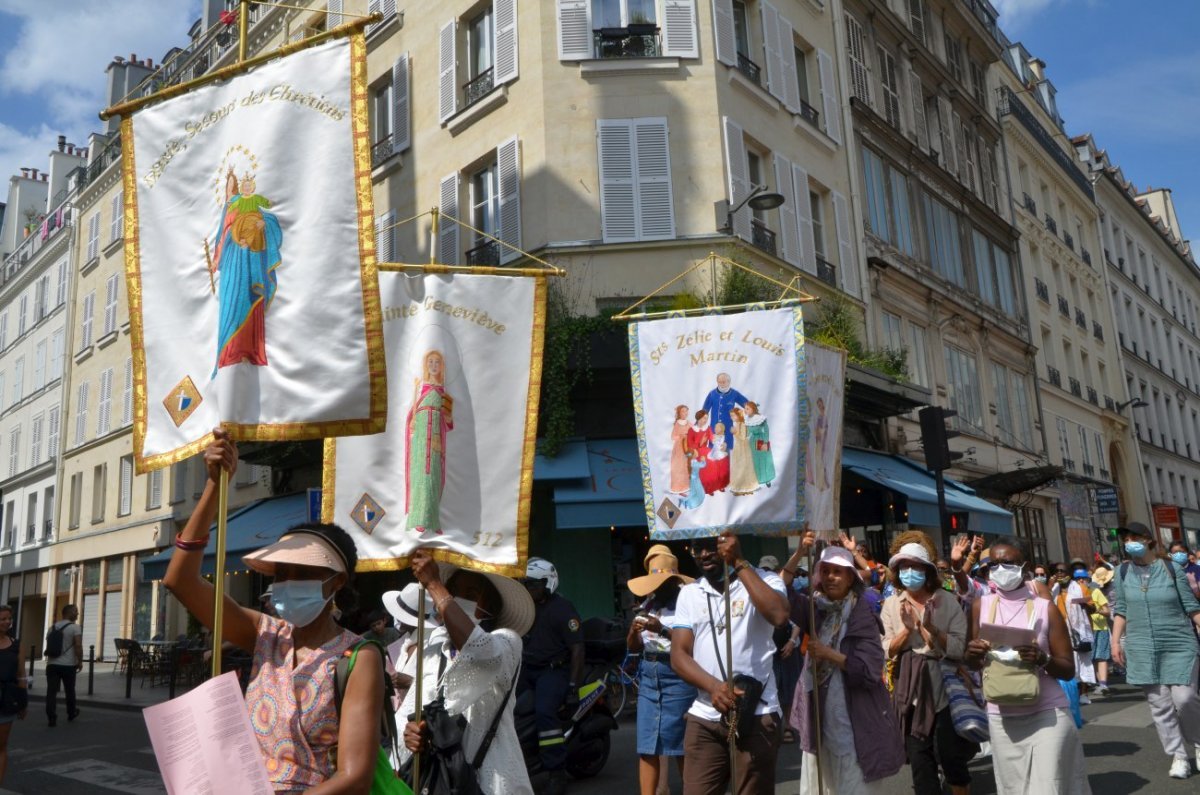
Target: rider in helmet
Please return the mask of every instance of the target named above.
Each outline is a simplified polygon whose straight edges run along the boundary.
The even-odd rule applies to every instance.
[[[561,795],[566,789],[566,748],[559,713],[564,707],[573,712],[578,700],[578,689],[582,681],[584,662],[584,645],[579,615],[572,603],[556,592],[559,584],[558,574],[550,562],[541,558],[530,558],[523,581],[533,599],[536,611],[534,625],[524,638],[523,657],[519,691],[532,690],[534,694],[540,758],[543,768],[551,775],[547,795]]]

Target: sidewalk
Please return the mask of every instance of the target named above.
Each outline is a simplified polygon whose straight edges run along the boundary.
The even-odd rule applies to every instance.
[[[115,663],[96,663],[94,670],[93,693],[88,695],[88,668],[86,664],[76,679],[77,706],[81,709],[92,707],[138,712],[146,707],[167,701],[169,697],[168,685],[151,686],[148,677],[143,687],[141,674],[134,674],[129,698],[125,699],[126,676],[118,670]],[[46,696],[46,680],[44,666],[35,666],[34,683],[28,694],[31,702],[44,703]],[[181,685],[177,685],[175,695],[179,696],[187,690]],[[58,696],[59,707],[65,710],[61,689]]]

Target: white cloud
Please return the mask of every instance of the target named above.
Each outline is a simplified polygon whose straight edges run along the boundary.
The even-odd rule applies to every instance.
[[[43,171],[48,166],[48,154],[55,145],[57,132],[43,124],[37,129],[30,132],[18,130],[0,122],[0,168],[4,169],[0,173],[5,175],[18,172],[21,167],[33,167]],[[7,180],[0,186],[0,201],[4,201],[4,196],[7,189]]]
[[[993,4],[999,14],[999,25],[1007,32],[1018,31],[1032,19],[1058,0],[993,0]]]
[[[1137,62],[1123,62],[1108,71],[1060,86],[1059,102],[1071,128],[1077,132],[1089,131],[1096,134],[1101,145],[1104,134],[1119,136],[1147,149],[1167,145],[1191,145],[1200,122],[1200,55],[1191,53],[1187,55],[1153,58]]]

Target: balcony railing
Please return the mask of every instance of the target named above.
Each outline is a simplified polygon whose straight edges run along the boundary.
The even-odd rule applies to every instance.
[[[1058,294],[1057,299],[1059,313],[1065,317],[1070,318],[1070,306],[1068,300],[1062,294]]]
[[[377,167],[391,157],[395,152],[395,138],[393,134],[389,134],[373,144],[371,151],[371,156],[372,168]]]
[[[44,525],[43,533],[43,537],[48,539],[52,537],[53,529],[53,520],[45,520]]]
[[[1071,459],[1063,458],[1063,467],[1067,470],[1073,472],[1075,471],[1075,462]]]
[[[1134,354],[1135,356],[1139,355],[1138,344],[1136,340],[1132,340],[1129,345],[1130,349]]]
[[[1106,261],[1109,265],[1115,265],[1111,256],[1110,250],[1108,248],[1104,248],[1103,253],[1104,253],[1104,257]]]
[[[1075,308],[1075,322],[1078,327],[1086,330],[1087,326],[1086,316],[1083,310],[1079,308]]]
[[[496,241],[486,240],[465,252],[466,264],[470,266],[486,266],[495,267],[500,265],[500,246]]]
[[[120,135],[115,133],[101,151],[85,169],[79,181],[78,187],[81,189],[99,177],[109,166],[120,158],[121,152]]]
[[[599,59],[650,58],[661,56],[659,28],[653,25],[631,25],[624,28],[602,28],[594,31],[594,47],[595,57]]]
[[[1095,472],[1095,466],[1089,463],[1083,463],[1082,467],[1084,475],[1090,477],[1094,476]]]
[[[1105,395],[1104,399],[1104,403],[1105,409],[1116,412],[1116,407],[1115,400],[1110,396]]]
[[[1053,386],[1061,388],[1062,384],[1060,371],[1053,367],[1047,367],[1048,380]]]
[[[1085,248],[1081,248],[1081,257],[1086,264],[1090,266],[1092,265],[1092,258],[1090,252]]]
[[[1053,234],[1057,234],[1057,224],[1054,218],[1047,214],[1044,220],[1046,229],[1050,231]]]
[[[1107,481],[1111,481],[1111,474],[1108,470],[1104,468],[1100,468],[1098,472],[1100,479]]]
[[[29,262],[37,252],[55,238],[60,230],[71,225],[71,209],[60,205],[54,211],[34,225],[16,250],[5,259],[1,284],[13,277],[25,263]]]
[[[30,523],[27,527],[25,542],[30,543],[34,541],[36,536],[36,523]]]
[[[1035,278],[1035,289],[1037,298],[1049,304],[1049,292],[1048,285],[1039,279]]]
[[[1093,321],[1092,326],[1093,337],[1100,341],[1104,341],[1104,333],[1102,325],[1098,321]]]
[[[1074,241],[1073,236],[1066,232],[1063,232],[1063,238],[1064,242],[1070,250],[1074,251]]]
[[[776,234],[758,219],[753,219],[751,224],[752,230],[752,236],[751,241],[754,246],[774,256],[777,252],[776,241]]]
[[[1071,394],[1077,397],[1082,397],[1082,392],[1081,385],[1078,379],[1074,377],[1069,377],[1068,381]]]
[[[742,74],[754,83],[761,86],[761,67],[743,54],[738,53],[737,62],[737,68]]]
[[[1125,272],[1125,257],[1118,257],[1118,266],[1119,270],[1123,273]],[[1136,284],[1136,277],[1135,282]]]
[[[489,93],[494,89],[494,69],[489,67],[463,86],[464,107],[468,107]]]
[[[819,112],[805,101],[800,100],[800,116],[815,128],[819,126]]]
[[[822,281],[833,286],[837,286],[836,275],[836,267],[825,259],[818,255],[816,258],[817,262],[817,278]]]
[[[1037,208],[1036,201],[1027,193],[1023,194],[1024,205],[1025,209],[1036,217],[1037,215]]]
[[[1099,398],[1097,390],[1090,386],[1086,388],[1087,400],[1094,405],[1099,405]]]

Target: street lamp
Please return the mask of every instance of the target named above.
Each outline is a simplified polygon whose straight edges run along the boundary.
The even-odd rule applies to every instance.
[[[1123,413],[1124,408],[1132,406],[1135,409],[1148,407],[1146,406],[1150,405],[1143,400],[1136,397],[1116,405],[1116,409],[1117,413]]]
[[[748,204],[753,210],[762,211],[774,209],[784,204],[786,200],[782,194],[777,192],[767,192],[767,185],[758,185],[753,187],[749,194],[741,202],[726,213],[726,224],[723,230],[727,233],[731,232],[733,227],[733,216],[741,209]]]

